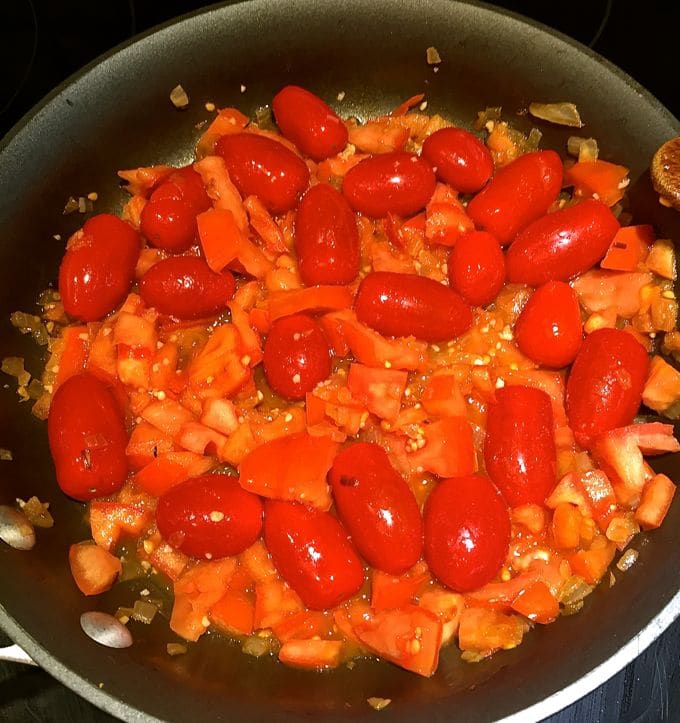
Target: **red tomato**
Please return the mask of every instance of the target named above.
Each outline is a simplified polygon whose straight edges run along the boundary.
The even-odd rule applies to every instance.
[[[534,291],[515,324],[515,338],[520,351],[537,364],[553,368],[560,368],[572,363],[581,346],[583,335],[579,302],[575,292],[568,284],[560,281],[550,281]]]
[[[498,171],[485,188],[470,201],[466,210],[477,227],[490,232],[504,245],[510,242],[519,231],[533,221],[545,214],[560,192],[562,181],[562,163],[558,154],[550,150],[525,154]]]
[[[51,403],[48,420],[48,435],[50,449],[56,470],[57,482],[64,493],[75,499],[82,501],[115,493],[122,487],[126,479],[128,470],[126,455],[127,435],[123,416],[115,398],[108,386],[90,373],[81,373],[70,378],[57,389]]]
[[[190,166],[186,166],[175,171],[158,186],[152,194],[151,198],[177,198],[183,200],[190,208],[194,215],[208,210],[212,205],[211,200],[206,191],[201,175]]]
[[[301,399],[319,383],[328,377],[331,371],[331,355],[329,345],[318,322],[311,316],[300,313],[278,319],[273,322],[264,346],[264,371],[270,387],[279,395],[292,400]]]
[[[362,281],[355,299],[355,308],[358,319],[383,335],[398,336],[414,336],[425,341],[432,342],[453,339],[469,329],[472,322],[472,310],[455,291],[426,277],[416,275],[390,272],[371,272]]]
[[[283,578],[298,595],[309,609],[322,610],[336,606],[356,594],[364,582],[364,573],[361,563],[340,522],[328,513],[296,503],[267,500],[265,504],[264,539],[275,566]]]
[[[499,571],[508,551],[511,529],[508,508],[500,493],[488,478],[478,475],[470,475],[465,477],[449,478],[438,483],[428,498],[424,509],[425,557],[430,569],[444,585],[455,591],[464,592],[474,590],[491,581]]]
[[[582,447],[589,448],[598,436],[602,433],[631,423],[641,404],[643,388],[648,375],[649,359],[647,352],[631,334],[619,329],[601,329],[593,332],[586,338],[574,362],[567,382],[566,407],[569,423],[577,441]]]
[[[599,200],[587,200],[544,216],[524,228],[516,237],[507,253],[506,259],[508,280],[514,283],[526,283],[537,286],[550,280],[566,280],[590,268],[603,257],[620,227],[618,222],[608,207]]]
[[[411,153],[400,151],[395,151],[366,158],[351,168],[343,178],[342,192],[352,208],[372,218],[381,218],[391,213],[401,216],[411,216],[426,206],[435,189],[436,181],[433,170],[426,161]]]
[[[320,183],[307,191],[300,202],[295,222],[295,245],[300,276],[305,284],[309,286],[324,284],[350,284],[358,275],[360,258],[359,237],[355,216],[344,197],[330,185]]]
[[[82,230],[83,236],[67,250],[62,260],[59,272],[59,289],[66,313],[73,317],[87,322],[100,320],[122,302],[129,291],[134,279],[134,273],[141,246],[140,236],[130,225],[109,214],[100,214],[86,221]]]
[[[348,447],[335,458],[329,477],[339,517],[348,529],[359,552],[370,565],[380,570],[397,575],[406,572],[420,559],[423,542],[422,520],[415,497],[405,481],[392,466],[384,449],[377,444],[359,443]]]
[[[448,263],[448,273],[450,285],[471,305],[486,306],[494,300],[503,286],[505,279],[505,259],[500,245],[494,236],[484,231],[470,231],[461,236],[451,251]]]
[[[270,138],[250,133],[239,133],[222,136],[218,141],[215,148],[216,153],[224,159],[231,179],[243,196],[255,195],[271,213],[280,214],[294,208],[309,182],[309,171],[305,162],[281,143]]]
[[[490,152],[483,142],[463,128],[442,128],[426,138],[422,146],[422,157],[428,161],[435,170],[437,177],[461,193],[476,193],[484,186],[492,175],[494,170],[493,160]]]
[[[316,95],[298,86],[288,85],[281,90],[272,99],[272,108],[275,119],[283,135],[290,140],[306,155],[318,162],[335,155],[344,149],[348,140],[348,130],[342,121],[328,105]]]
[[[165,259],[157,263],[146,272],[139,282],[139,293],[146,304],[155,307],[159,312],[182,319],[192,319],[210,316],[224,310],[233,296],[235,288],[234,277],[227,271],[219,273],[213,272],[201,258],[194,256],[179,256]]]
[[[508,386],[496,391],[496,401],[489,405],[487,419],[487,432],[484,447],[484,454],[487,472],[512,507],[533,503],[542,505],[556,483],[556,453],[553,428],[553,415],[550,397],[540,389],[524,386]]]
[[[261,532],[263,507],[259,497],[243,489],[236,478],[221,474],[207,474],[180,483],[160,496],[155,514],[159,532],[169,544],[186,554],[196,557],[218,558],[240,554],[257,540]]]

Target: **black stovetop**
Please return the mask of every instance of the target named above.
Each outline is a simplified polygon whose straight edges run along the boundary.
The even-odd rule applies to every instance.
[[[0,0],[0,65],[3,75],[0,90],[0,138],[38,101],[67,76],[118,43],[157,24],[206,5],[199,0]],[[680,117],[680,97],[672,74],[677,64],[677,31],[680,19],[680,3],[667,0],[570,0],[566,3],[547,0],[503,0],[492,4],[518,12],[555,28],[587,45],[626,71],[661,100],[676,116]],[[650,723],[658,721],[680,721],[680,624],[679,620],[649,649],[605,685],[550,719],[548,723]],[[43,723],[70,721],[103,723],[114,719],[79,698],[40,669],[0,662],[0,720],[12,723],[27,721]],[[0,646],[8,642],[0,632]]]

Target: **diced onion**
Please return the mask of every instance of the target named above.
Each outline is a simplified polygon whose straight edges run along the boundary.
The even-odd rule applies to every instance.
[[[558,597],[559,602],[566,606],[570,606],[576,603],[580,602],[592,592],[594,588],[586,583],[584,579],[579,576],[570,576],[563,584],[559,592]]]
[[[391,699],[387,698],[374,697],[370,697],[366,700],[370,706],[377,711],[383,710],[385,708],[391,703]]]
[[[624,572],[631,568],[636,562],[638,558],[639,554],[637,550],[629,548],[623,554],[616,564],[616,566],[620,571]]]
[[[25,502],[18,500],[19,505],[22,511],[26,516],[30,523],[36,527],[45,528],[51,528],[54,524],[54,520],[49,511],[49,503],[42,503],[36,496],[32,496],[29,500]]]
[[[242,646],[242,653],[256,657],[260,657],[271,652],[271,647],[270,642],[267,638],[263,638],[256,635],[253,635],[246,638]]]
[[[529,110],[530,114],[535,117],[555,124],[581,128],[583,125],[577,107],[572,103],[565,102],[553,103],[534,103],[530,103]]]
[[[184,89],[180,83],[174,88],[173,88],[170,94],[170,99],[172,103],[176,108],[181,109],[188,107],[189,103],[189,97]]]
[[[427,48],[426,53],[426,60],[429,65],[434,65],[438,64],[442,62],[442,60],[438,51],[435,47],[432,46]]]
[[[135,620],[149,625],[153,620],[158,611],[157,607],[148,601],[138,600],[135,601],[131,617]]]
[[[166,646],[167,653],[171,656],[175,656],[179,655],[186,654],[187,650],[187,646],[179,643],[168,643]]]

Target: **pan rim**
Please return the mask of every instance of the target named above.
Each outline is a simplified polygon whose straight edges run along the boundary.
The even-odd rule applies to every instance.
[[[518,712],[497,720],[497,723],[517,723],[543,719],[586,695],[616,674],[639,655],[661,635],[680,614],[680,589],[642,630],[620,648],[613,656],[562,689]],[[160,723],[160,719],[141,711],[125,701],[113,696],[62,663],[37,641],[9,615],[4,606],[0,602],[0,626],[45,670],[70,689],[104,711],[125,720]],[[227,0],[177,17],[155,26],[118,44],[69,76],[22,116],[0,140],[0,157],[32,122],[56,100],[105,61],[161,32],[199,17],[239,6],[265,4],[269,6],[290,4],[290,0]],[[520,22],[569,46],[592,60],[622,81],[680,134],[680,122],[656,97],[633,78],[597,52],[555,29],[517,13],[477,0],[447,0],[453,4],[474,7]],[[295,3],[305,3],[309,0],[291,0]]]

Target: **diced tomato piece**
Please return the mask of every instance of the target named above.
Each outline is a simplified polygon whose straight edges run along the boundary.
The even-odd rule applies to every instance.
[[[641,493],[649,476],[644,462],[643,455],[680,451],[680,445],[673,435],[673,426],[660,423],[636,424],[613,430],[602,435],[597,439],[593,447],[593,454],[600,465],[608,475],[613,485],[618,502],[629,507],[634,507],[638,504]]]
[[[154,496],[159,496],[172,487],[192,477],[198,476],[210,470],[215,464],[214,459],[187,451],[185,452],[168,452],[160,455],[136,473],[134,480],[136,484],[146,492]]]
[[[522,590],[512,604],[512,609],[534,622],[545,624],[553,622],[559,616],[559,603],[545,583],[539,581]]]
[[[584,492],[577,483],[577,479],[575,474],[571,472],[562,477],[546,500],[546,506],[550,509],[555,509],[559,504],[566,503],[570,503],[576,505],[583,515],[588,515],[590,510],[586,496]]]
[[[319,285],[315,286],[274,292],[270,296],[268,309],[270,322],[282,317],[305,311],[316,311],[346,309],[352,307],[353,297],[352,289],[345,286]]]
[[[677,277],[676,259],[675,248],[673,241],[668,239],[659,239],[653,245],[646,260],[646,265],[650,271],[666,279],[675,281]]]
[[[116,502],[104,502],[94,501],[90,504],[89,513],[92,536],[96,544],[108,551],[114,550],[119,541],[122,534],[138,537],[151,520],[152,514],[149,510],[133,505],[123,504]]]
[[[599,160],[577,162],[564,171],[564,186],[574,186],[575,195],[588,198],[593,197],[599,198],[602,202],[609,206],[616,204],[623,196],[626,185],[625,181],[628,175],[628,169],[622,166],[598,159]]]
[[[175,438],[179,433],[183,425],[194,420],[193,414],[175,400],[168,398],[152,402],[144,408],[142,418],[161,432],[171,438]]]
[[[122,565],[119,559],[98,545],[86,543],[72,544],[69,550],[69,563],[72,575],[77,586],[84,595],[88,596],[100,594],[111,588],[116,579],[122,570]]]
[[[241,245],[244,239],[244,233],[235,220],[233,213],[229,210],[210,209],[198,215],[196,219],[201,248],[208,266],[215,272],[220,272],[237,257]]]
[[[337,628],[344,638],[362,651],[367,651],[366,647],[359,639],[355,633],[354,628],[356,624],[362,623],[372,618],[373,614],[368,605],[362,600],[353,599],[344,607],[335,608],[333,612],[333,619]]]
[[[277,573],[270,556],[262,540],[258,540],[240,555],[241,563],[248,571],[250,575],[255,582],[261,582],[270,578],[275,578]]]
[[[306,428],[306,420],[305,413],[300,407],[290,407],[289,409],[281,413],[270,422],[268,422],[256,428],[254,432],[257,442],[260,444],[272,441],[279,438],[291,436],[298,433],[304,432]]]
[[[326,479],[339,445],[327,437],[313,437],[306,433],[300,433],[271,441],[258,447],[240,463],[240,483],[244,489],[268,498],[302,502],[327,511],[332,503]]]
[[[650,246],[656,241],[652,225],[622,226],[617,232],[605,256],[600,263],[600,268],[619,271],[636,271],[639,264],[645,260],[649,252]]]
[[[616,508],[616,498],[612,484],[604,471],[600,470],[591,470],[575,477],[576,486],[582,490],[592,513],[593,518],[597,521],[602,531],[606,531],[610,519]]]
[[[426,223],[425,236],[429,242],[446,246],[454,246],[462,234],[475,228],[474,223],[467,214],[464,207],[459,201],[456,193],[444,184],[439,183],[434,193],[426,208]]]
[[[253,626],[255,610],[253,601],[247,593],[229,590],[211,608],[208,616],[212,624],[227,634],[244,635],[250,635],[253,631]]]
[[[649,375],[643,391],[643,403],[648,407],[658,412],[666,412],[680,402],[680,372],[664,360],[661,356],[656,355],[651,358]]]
[[[343,646],[342,641],[332,640],[289,640],[282,645],[279,651],[279,660],[286,664],[309,669],[327,669],[337,667],[341,661]]]
[[[86,366],[87,370],[92,372],[103,378],[113,379],[116,377],[117,361],[117,353],[113,341],[112,327],[110,323],[104,323],[97,332],[91,344]]]
[[[407,605],[399,609],[378,611],[370,620],[357,624],[354,629],[357,636],[364,644],[376,654],[405,669],[426,677],[431,676],[437,668],[442,637],[442,624],[438,617],[431,612],[413,605]]]
[[[425,96],[424,92],[410,97],[395,108],[395,109],[391,111],[390,115],[394,117],[402,116],[406,114],[410,109],[417,105],[421,103]]]
[[[451,477],[464,476],[474,473],[477,468],[477,460],[475,452],[472,429],[467,419],[459,417],[451,417],[438,420],[423,426],[423,436],[425,443],[422,448],[417,448],[410,456],[412,467],[420,467],[441,477]]]
[[[126,454],[130,468],[134,471],[138,471],[160,455],[175,449],[172,439],[147,421],[143,420],[133,428],[126,449]]]
[[[190,561],[189,557],[165,542],[160,542],[154,546],[152,551],[149,555],[149,561],[153,566],[156,569],[174,582],[180,577],[186,568]]]
[[[235,326],[231,324],[225,324],[216,328],[204,346],[194,358],[188,368],[189,383],[201,398],[222,398],[231,396],[245,385],[250,378],[250,370],[242,351],[240,336]]]
[[[244,355],[249,357],[249,365],[251,368],[255,366],[262,360],[263,356],[262,341],[259,334],[252,328],[249,316],[239,304],[232,302],[229,305],[231,313],[231,322],[236,328],[240,336],[241,344],[241,349]]]
[[[447,644],[457,633],[461,615],[465,605],[464,596],[436,586],[427,590],[420,596],[419,605],[433,613],[439,618],[442,624],[442,645]]]
[[[304,610],[304,606],[298,595],[281,580],[274,578],[270,578],[256,583],[255,592],[255,603],[254,630],[272,628],[288,617]]]
[[[148,196],[151,190],[158,185],[177,169],[171,166],[165,165],[157,165],[153,166],[118,171],[117,175],[126,182],[125,190],[132,195]]]
[[[235,108],[225,108],[220,110],[215,118],[206,129],[199,139],[196,149],[196,153],[198,158],[211,155],[214,151],[216,141],[222,136],[241,132],[249,124],[249,118]]]
[[[183,387],[183,382],[177,374],[177,370],[179,358],[179,349],[176,343],[167,341],[159,348],[157,348],[153,357],[150,376],[150,385],[152,389],[159,390],[167,390],[178,391],[177,383],[179,382]]]
[[[53,392],[69,378],[83,371],[88,357],[90,342],[90,338],[87,325],[69,326],[64,328],[60,339],[61,349],[58,364],[58,370],[53,385]]]
[[[651,274],[644,272],[620,272],[596,269],[592,269],[576,278],[572,283],[581,304],[589,313],[601,312],[605,313],[613,308],[621,318],[630,319],[640,311],[641,303],[641,289],[652,281]]]
[[[272,626],[273,631],[279,640],[283,643],[293,639],[302,640],[314,637],[326,637],[332,630],[333,620],[329,612],[315,611],[309,611],[305,610],[291,615],[280,622]]]
[[[177,444],[181,447],[191,452],[201,455],[217,455],[218,451],[226,444],[227,438],[215,430],[199,422],[193,421],[189,421],[184,424],[180,430],[176,438]]]
[[[575,505],[565,502],[558,504],[553,513],[552,526],[552,536],[554,546],[558,549],[565,549],[574,548],[579,545],[581,524],[583,518],[578,509]]]
[[[528,626],[517,616],[505,614],[491,609],[470,607],[465,609],[461,616],[458,632],[460,648],[464,651],[472,651],[484,654],[489,654],[501,649],[511,649],[519,645]]]
[[[409,137],[409,131],[405,128],[390,122],[390,117],[385,117],[369,121],[362,125],[349,125],[349,142],[361,151],[372,154],[386,153],[402,149]]]
[[[227,441],[219,451],[219,459],[233,465],[237,466],[256,448],[258,443],[253,433],[250,423],[246,420],[228,437]]]
[[[360,364],[352,363],[350,367],[347,385],[353,397],[365,404],[368,411],[383,419],[392,420],[399,414],[402,398],[407,384],[408,372],[400,370],[370,367]]]
[[[612,561],[616,551],[616,545],[603,537],[599,537],[593,544],[589,550],[585,551],[579,551],[567,557],[571,567],[572,574],[580,576],[589,584],[596,584],[602,578]]]
[[[647,482],[643,490],[640,504],[635,513],[635,519],[643,530],[656,529],[661,525],[669,509],[677,487],[666,475],[658,474]]]
[[[546,524],[546,513],[544,507],[538,504],[530,503],[511,509],[511,519],[514,524],[522,524],[534,534],[542,532],[545,528]]]
[[[428,414],[440,417],[465,417],[467,413],[465,399],[456,376],[450,373],[440,374],[435,373],[428,380],[421,399],[422,404]]]
[[[225,435],[230,435],[238,428],[239,424],[237,411],[232,401],[226,399],[213,398],[205,400],[203,407],[203,414],[201,418],[201,423]]]
[[[195,641],[206,631],[207,627],[205,623],[209,621],[208,614],[211,609],[226,593],[237,564],[235,558],[224,558],[219,560],[199,563],[185,571],[174,584],[174,602],[169,626],[175,633],[188,640]]]
[[[251,226],[262,240],[266,249],[271,253],[276,254],[284,253],[288,251],[284,238],[283,233],[259,198],[255,196],[248,196],[244,201],[244,206],[248,214]]]
[[[219,156],[209,155],[195,163],[193,167],[200,175],[208,195],[212,200],[215,209],[232,213],[238,228],[245,232],[248,226],[248,218],[242,203],[241,195],[231,180],[224,160]]]
[[[371,606],[374,610],[378,610],[399,608],[411,602],[418,593],[428,583],[431,578],[426,566],[419,562],[416,566],[403,575],[393,575],[374,569],[371,573]]]

